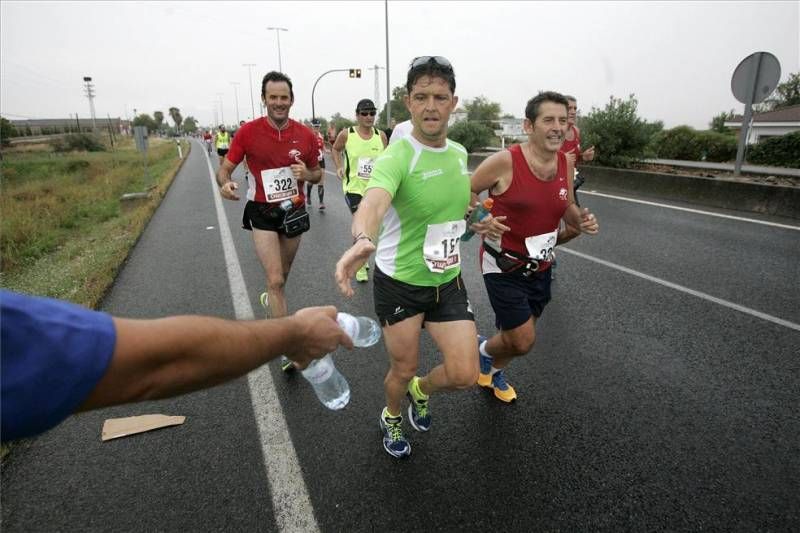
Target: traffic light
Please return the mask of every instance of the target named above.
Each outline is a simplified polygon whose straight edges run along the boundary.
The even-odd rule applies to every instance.
[[[352,78],[361,78],[361,69],[350,69],[349,72],[349,77]]]

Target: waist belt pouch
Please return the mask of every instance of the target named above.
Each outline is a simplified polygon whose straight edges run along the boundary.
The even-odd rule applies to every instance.
[[[310,229],[310,221],[309,216],[304,206],[303,206],[286,214],[284,221],[284,231],[287,237],[292,238],[300,235]]]

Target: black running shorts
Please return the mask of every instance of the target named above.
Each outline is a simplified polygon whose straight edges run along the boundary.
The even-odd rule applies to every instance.
[[[284,227],[285,211],[276,203],[264,203],[252,201],[248,201],[244,209],[242,221],[242,225],[243,229],[248,230],[256,229],[275,232],[285,235]]]
[[[496,317],[496,327],[501,330],[507,331],[520,326],[533,316],[538,318],[551,298],[551,268],[534,273],[526,277],[519,271],[507,273],[490,273],[483,276],[490,302]]]
[[[395,280],[376,267],[373,280],[375,312],[383,326],[388,326],[399,322],[407,318],[423,313],[425,322],[443,322],[463,320],[475,320],[465,287],[460,275],[451,281],[437,287],[417,286]]]

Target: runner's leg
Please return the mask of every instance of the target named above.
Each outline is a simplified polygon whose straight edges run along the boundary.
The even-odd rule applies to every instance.
[[[478,361],[475,355],[478,349],[477,342],[477,332],[474,321],[469,320],[442,322],[425,322],[425,326],[443,356],[443,363],[433,368],[428,375],[420,379],[420,388],[423,393],[429,395],[437,391],[463,389],[474,385],[478,377],[479,370]]]
[[[384,340],[386,348],[390,358],[390,367],[384,381],[384,387],[386,398],[386,404],[390,414],[395,416],[401,414],[402,402],[407,390],[409,381],[415,376],[418,367],[419,351],[419,342],[424,314],[420,313],[392,325],[383,327]]]
[[[279,318],[287,315],[287,307],[284,292],[285,280],[283,263],[280,243],[278,233],[271,231],[260,230],[253,228],[252,232],[256,251],[266,275],[266,282],[271,318]]]

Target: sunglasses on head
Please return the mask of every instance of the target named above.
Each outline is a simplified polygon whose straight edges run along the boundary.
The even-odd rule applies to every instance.
[[[452,70],[452,66],[448,59],[442,56],[419,56],[412,60],[410,68],[415,68],[423,66],[428,64],[432,64],[446,69]]]
[[[374,116],[376,115],[376,111],[374,110],[370,111],[363,111],[359,112],[360,115],[364,117],[369,116]]]

